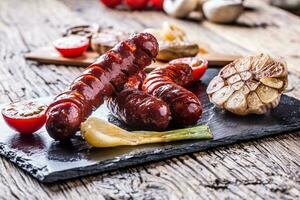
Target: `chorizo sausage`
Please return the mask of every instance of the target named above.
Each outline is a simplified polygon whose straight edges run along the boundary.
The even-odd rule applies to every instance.
[[[161,100],[142,91],[135,88],[127,88],[115,96],[108,99],[107,104],[110,111],[114,116],[128,125],[132,127],[145,129],[156,130],[163,130],[168,127],[169,123],[171,117],[169,107],[166,103]]]
[[[161,99],[169,105],[171,112],[172,119],[172,123],[187,126],[195,124],[198,120],[202,113],[202,109],[201,104],[198,98],[191,92],[184,88],[191,85],[195,81],[193,77],[193,71],[190,65],[185,62],[182,63],[178,62],[174,62],[158,68],[154,70],[148,75],[144,81],[142,88],[145,92],[149,94],[157,97]]]
[[[86,69],[81,76],[77,78],[65,92],[57,97],[47,110],[47,114],[46,129],[51,137],[57,140],[67,140],[76,133],[79,128],[81,123],[100,105],[103,103],[106,98],[121,90],[123,86],[127,81],[128,77],[136,74],[145,67],[150,64],[157,54],[158,50],[158,43],[153,35],[146,33],[141,33],[133,36],[117,45],[105,54],[99,57],[97,61]]]
[[[129,77],[127,82],[124,86],[124,90],[118,94],[117,94],[109,98],[108,97],[107,106],[110,111],[114,116],[128,125],[135,128],[138,128],[154,130],[164,130],[169,124],[170,119],[171,119],[169,107],[166,103],[159,99],[153,96],[147,94],[141,90],[142,84],[146,76],[146,72],[142,71],[137,75]]]
[[[146,75],[145,71],[142,71],[137,74],[137,75],[129,77],[127,82],[125,83],[124,88],[124,89],[133,88],[139,90],[141,90],[143,82],[146,77]]]

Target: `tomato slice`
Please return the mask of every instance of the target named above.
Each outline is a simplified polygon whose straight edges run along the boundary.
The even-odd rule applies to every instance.
[[[53,44],[55,48],[59,51],[62,56],[70,58],[78,57],[80,56],[86,51],[89,46],[89,40],[87,37],[75,35],[71,35],[69,36],[63,37],[54,41]]]
[[[45,123],[46,119],[46,113],[45,115],[46,106],[43,104],[37,102],[31,101],[26,101],[22,102],[17,102],[8,104],[5,108],[2,109],[2,114],[3,118],[8,125],[10,127],[18,132],[22,134],[30,134],[35,132],[41,128]]]
[[[208,61],[206,59],[198,57],[187,57],[185,58],[181,58],[173,60],[169,63],[184,63],[190,65],[192,68],[193,73],[193,77],[195,81],[199,80],[205,73],[208,67]]]

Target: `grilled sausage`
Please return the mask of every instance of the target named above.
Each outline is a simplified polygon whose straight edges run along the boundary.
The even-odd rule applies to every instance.
[[[142,71],[137,75],[129,77],[127,82],[124,86],[124,90],[118,94],[115,95],[109,98],[107,102],[107,106],[110,111],[114,116],[128,125],[132,127],[145,129],[156,130],[164,130],[168,125],[171,117],[169,107],[166,103],[159,99],[153,96],[147,94],[141,90],[142,84],[146,76],[146,72]]]
[[[139,90],[141,90],[144,79],[145,81],[146,75],[145,71],[142,71],[137,75],[129,77],[127,82],[125,83],[124,88],[124,89],[133,88]]]
[[[107,104],[110,111],[114,116],[128,125],[132,127],[145,129],[156,130],[163,130],[168,127],[170,119],[170,112],[169,107],[166,103],[161,100],[142,91],[135,88],[130,88],[124,90],[117,95],[108,99]]]
[[[119,91],[123,88],[124,83],[126,83],[129,76],[134,75],[150,64],[157,54],[158,50],[158,44],[156,39],[151,34],[145,33],[140,33],[118,44],[114,48],[103,55],[93,64],[86,69],[85,70],[82,75],[77,78],[66,91],[56,97],[55,101],[48,107],[47,114],[46,128],[51,137],[57,140],[67,140],[76,133],[79,128],[81,123],[100,105],[103,103],[105,98],[110,96]]]
[[[202,113],[202,109],[201,104],[198,98],[191,92],[184,88],[192,84],[194,81],[192,69],[189,64],[176,62],[172,64],[170,63],[164,66],[158,68],[152,71],[146,78],[143,84],[142,89],[147,93],[155,96],[161,99],[169,105],[170,107],[172,119],[172,123],[187,126],[195,124],[201,115]]]

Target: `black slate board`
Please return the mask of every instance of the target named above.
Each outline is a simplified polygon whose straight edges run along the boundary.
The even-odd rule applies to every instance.
[[[208,149],[213,147],[226,145],[246,140],[259,138],[270,135],[292,131],[300,129],[300,101],[291,97],[283,96],[279,106],[268,114],[260,116],[254,115],[243,117],[236,116],[227,112],[219,110],[209,103],[208,98],[205,92],[206,85],[217,72],[217,70],[210,69],[203,79],[203,82],[196,85],[192,89],[200,98],[204,109],[204,113],[198,124],[207,123],[211,129],[214,136],[214,140],[204,141],[184,141],[171,143],[144,145],[136,147],[123,147],[100,149],[95,149],[86,144],[84,140],[78,135],[67,144],[63,144],[54,141],[49,137],[44,129],[31,136],[24,137],[14,132],[8,128],[0,116],[0,154],[42,182],[53,182],[91,174],[114,170],[127,166],[131,166],[151,161],[161,160],[170,157]],[[119,121],[110,116],[105,106],[101,106],[94,114],[95,115],[112,122],[120,126],[124,126]],[[40,101],[49,101],[48,97]]]

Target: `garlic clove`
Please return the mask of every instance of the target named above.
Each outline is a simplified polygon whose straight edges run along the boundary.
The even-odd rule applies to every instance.
[[[266,85],[261,84],[257,89],[256,91],[261,101],[266,104],[270,103],[277,99],[278,95],[279,95],[277,90],[273,88],[265,86]]]
[[[217,76],[213,78],[207,88],[207,94],[209,94],[209,95],[219,90],[225,85],[224,81],[221,77]]]
[[[268,77],[264,77],[266,78],[261,78],[260,81],[261,82],[265,85],[273,88],[280,89],[283,87],[284,83],[284,82],[279,79]]]
[[[224,78],[225,79],[226,79],[231,76],[237,73],[237,72],[233,64],[230,64],[221,69],[219,73],[220,77]]]
[[[224,87],[212,94],[211,101],[217,105],[217,106],[222,107],[223,105],[229,98],[233,93],[234,91],[230,86],[226,86]]]
[[[241,115],[245,115],[246,113],[247,106],[247,102],[245,97],[244,94],[239,91],[237,91],[233,93],[226,102],[224,106],[227,110],[233,113],[239,114]]]
[[[242,81],[241,81],[234,83],[232,86],[232,87],[234,90],[238,90],[242,89],[243,85],[244,87],[244,82]]]

